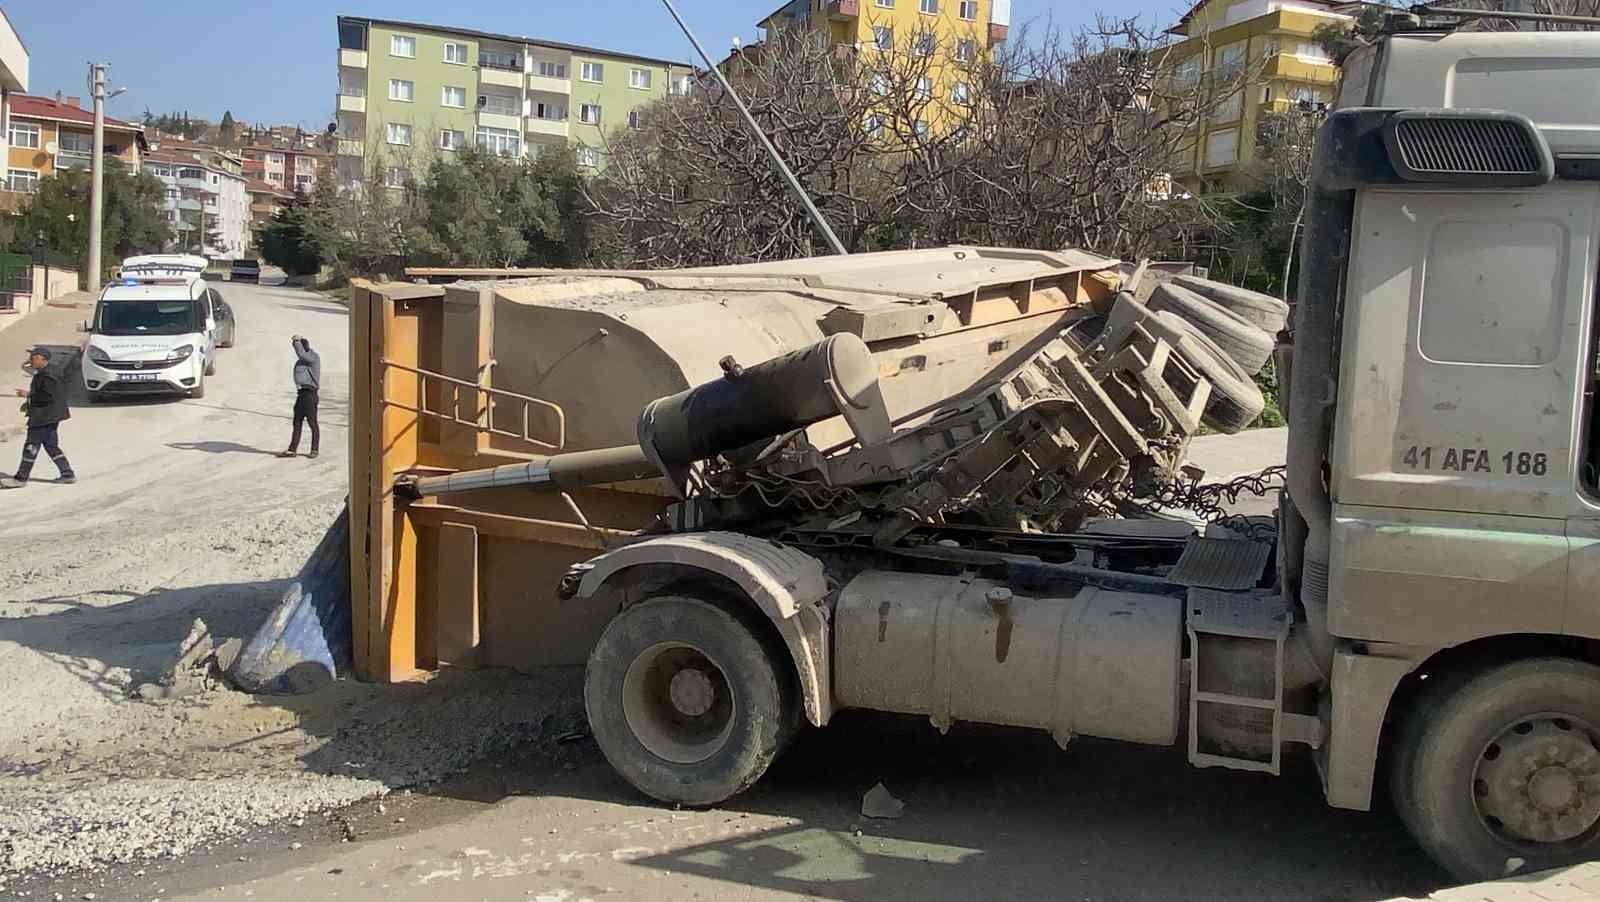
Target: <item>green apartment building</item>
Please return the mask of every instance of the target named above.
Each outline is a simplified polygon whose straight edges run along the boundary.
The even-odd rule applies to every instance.
[[[536,158],[550,147],[573,143],[581,165],[596,169],[604,165],[605,136],[633,124],[636,110],[655,99],[689,90],[693,69],[688,64],[530,38],[416,23],[342,16],[338,17],[337,173],[344,182],[378,170],[390,186],[400,186],[438,153],[447,153],[470,142],[505,155]]]

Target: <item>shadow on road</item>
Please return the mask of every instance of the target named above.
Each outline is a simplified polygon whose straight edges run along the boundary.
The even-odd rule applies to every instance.
[[[301,310],[315,313],[335,315],[343,317],[348,315],[348,309],[343,307],[333,306],[315,306],[303,304],[283,304],[284,309]]]
[[[276,452],[228,441],[202,441],[198,442],[190,442],[168,443],[167,447],[178,450],[203,452],[213,454],[243,453],[250,454],[273,456]]]

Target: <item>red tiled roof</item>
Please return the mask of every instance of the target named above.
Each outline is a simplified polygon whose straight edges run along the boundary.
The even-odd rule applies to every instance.
[[[58,102],[51,98],[19,94],[13,94],[8,97],[12,117],[29,118],[44,118],[79,123],[92,126],[94,119],[92,111]],[[143,131],[143,127],[107,116],[104,121],[107,127],[138,131]]]

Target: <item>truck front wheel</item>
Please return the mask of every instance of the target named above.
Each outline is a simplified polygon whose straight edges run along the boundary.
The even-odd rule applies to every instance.
[[[1549,658],[1522,661],[1494,668],[1420,698],[1400,740],[1393,786],[1399,812],[1424,849],[1456,878],[1472,882],[1585,861],[1600,853],[1600,668],[1576,660]]]
[[[593,734],[611,766],[641,792],[665,802],[693,805],[714,805],[744,790],[759,779],[784,743],[793,695],[773,653],[757,635],[758,626],[737,609],[690,597],[661,595],[626,609],[607,626],[588,661],[585,682],[585,705]]]

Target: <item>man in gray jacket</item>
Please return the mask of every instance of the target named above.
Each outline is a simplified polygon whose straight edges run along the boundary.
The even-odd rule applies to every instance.
[[[297,395],[293,410],[293,425],[291,438],[288,449],[277,456],[291,459],[296,456],[303,423],[309,423],[311,435],[309,458],[315,459],[319,454],[320,432],[318,417],[320,378],[320,357],[311,347],[308,340],[301,336],[295,335],[290,339],[297,358],[293,368],[293,378],[297,391]]]

